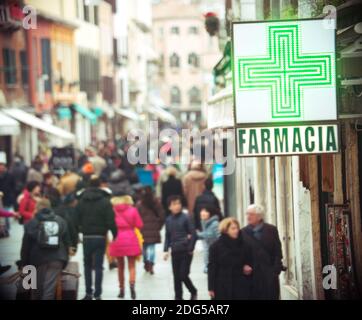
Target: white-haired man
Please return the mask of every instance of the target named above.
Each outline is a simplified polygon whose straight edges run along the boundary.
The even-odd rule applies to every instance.
[[[280,291],[279,286],[279,275],[283,268],[282,261],[282,251],[281,244],[277,228],[273,225],[269,224],[264,221],[264,210],[262,206],[253,204],[247,208],[247,221],[248,225],[242,229],[242,234],[244,239],[251,246],[253,255],[253,299],[272,300],[279,299],[279,295]]]

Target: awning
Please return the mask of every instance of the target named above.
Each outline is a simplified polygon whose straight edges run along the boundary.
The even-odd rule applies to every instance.
[[[176,117],[169,112],[160,107],[154,106],[152,106],[148,108],[148,110],[149,112],[156,115],[157,117],[166,122],[167,122],[175,124],[176,122]]]
[[[96,106],[97,107],[93,107],[92,110],[94,114],[98,117],[101,117],[104,113],[104,109],[103,111],[102,107]]]
[[[7,115],[20,122],[29,126],[48,133],[65,140],[75,140],[75,135],[63,129],[53,125],[35,116],[20,109],[12,108],[14,109],[3,109],[2,111]]]
[[[92,112],[86,108],[78,104],[73,104],[73,107],[75,111],[79,113],[86,118],[93,124],[96,124],[97,120],[97,115]]]
[[[0,113],[0,136],[7,136],[18,135],[20,132],[20,127],[18,122],[17,121],[1,112]]]
[[[69,107],[61,105],[57,108],[57,112],[60,120],[70,120],[72,117],[72,113]]]
[[[128,118],[132,120],[137,121],[140,119],[140,116],[136,113],[133,111],[128,109],[118,108],[114,110],[116,111],[115,112],[120,115],[124,117]]]
[[[92,111],[98,118],[103,116],[104,115],[105,115],[110,119],[114,117],[114,109],[110,105],[103,103],[105,104],[99,105],[95,105],[97,106],[92,107]]]

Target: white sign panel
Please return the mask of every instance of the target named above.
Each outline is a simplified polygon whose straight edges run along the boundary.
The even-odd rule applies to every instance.
[[[233,74],[235,117],[235,125],[249,124],[292,123],[300,122],[337,120],[335,70],[335,30],[326,27],[321,18],[314,20],[304,20],[269,22],[242,22],[233,24]]]
[[[335,153],[339,152],[338,137],[338,127],[335,123],[328,125],[317,125],[269,127],[241,128],[236,128],[236,142],[237,156],[260,156],[283,155],[312,154],[310,153]]]

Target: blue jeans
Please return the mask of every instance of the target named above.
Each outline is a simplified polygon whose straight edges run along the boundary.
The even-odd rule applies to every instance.
[[[96,270],[95,271],[95,286],[94,297],[100,297],[102,293],[103,267],[103,263],[106,247],[106,241],[105,237],[89,237],[85,236],[83,239],[84,268],[85,281],[86,287],[86,295],[93,295],[92,280],[92,269]]]
[[[144,262],[148,261],[154,263],[155,263],[155,244],[144,244],[143,247],[143,256]]]

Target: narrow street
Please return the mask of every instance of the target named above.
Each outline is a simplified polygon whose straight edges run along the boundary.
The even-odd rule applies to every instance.
[[[362,300],[362,0],[0,0],[0,295],[12,300],[119,300],[118,296],[130,300],[177,300],[204,300],[206,305],[231,300]],[[29,281],[18,288],[9,282],[27,273]],[[76,280],[76,264],[81,277]],[[24,269],[20,275],[16,263]]]
[[[150,275],[143,270],[143,262],[139,261],[137,264],[136,287],[138,300],[168,300],[173,299],[174,294],[172,273],[170,260],[165,262],[163,259],[162,244],[156,245],[156,263],[154,276]],[[13,222],[11,228],[11,238],[0,239],[0,260],[7,265],[12,265],[12,269],[0,277],[6,277],[16,272],[15,262],[19,259],[23,227],[16,222]],[[202,245],[198,244],[195,251],[195,256],[191,268],[191,272],[190,276],[198,290],[198,299],[208,299],[207,284],[207,275],[203,273],[203,268]],[[117,269],[109,270],[106,258],[104,262],[103,300],[119,300],[117,296],[119,292],[118,285],[118,278]],[[83,255],[82,246],[80,243],[78,252],[76,256],[71,259],[79,263],[80,273],[83,274],[83,266],[82,259]],[[10,299],[15,299],[16,289],[15,285],[8,285],[4,287]],[[85,294],[85,290],[84,277],[82,276],[79,282],[79,288],[78,299],[82,299]],[[125,299],[130,299],[128,287],[126,293]],[[186,290],[184,296],[185,300],[189,298]]]

